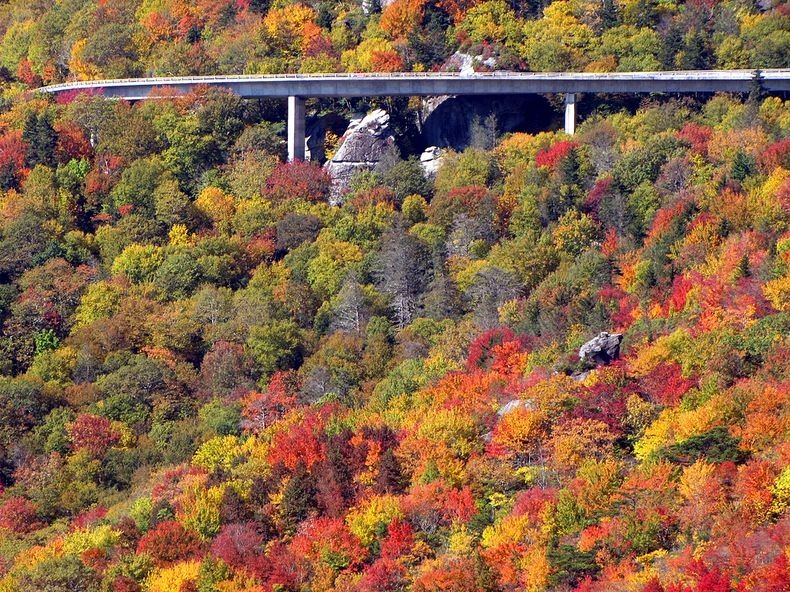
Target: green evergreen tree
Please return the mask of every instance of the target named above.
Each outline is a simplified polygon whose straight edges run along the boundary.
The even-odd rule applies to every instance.
[[[27,115],[25,120],[22,137],[28,143],[29,147],[27,158],[27,166],[31,168],[39,164],[50,166],[54,165],[55,148],[57,141],[57,136],[51,120],[51,116],[47,113],[37,114],[32,112]]]

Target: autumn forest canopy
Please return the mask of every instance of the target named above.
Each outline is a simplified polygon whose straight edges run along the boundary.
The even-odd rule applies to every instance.
[[[241,99],[219,89],[198,88],[187,96],[130,104],[89,94],[44,96],[35,87],[65,80],[156,75],[457,69],[463,53],[480,69],[608,71],[786,67],[790,58],[790,12],[787,4],[743,1],[561,0],[540,3],[467,0],[328,1],[14,0],[0,5],[0,592],[785,592],[790,586],[790,118],[790,102],[755,89],[747,96],[585,97],[578,131],[505,132],[495,118],[470,121],[469,146],[443,152],[434,171],[414,157],[423,104],[407,98],[308,102],[308,122],[386,109],[394,140],[374,167],[356,172],[341,192],[319,162],[284,162],[284,102]],[[618,356],[580,357],[580,347],[603,331],[622,335]],[[327,130],[322,150],[331,158],[342,138]]]
[[[300,73],[359,71],[427,71],[447,67],[446,60],[456,50],[481,57],[481,68],[493,57],[498,68],[532,71],[588,71],[592,72],[722,68],[786,68],[790,60],[789,6],[779,0],[695,0],[686,2],[665,0],[542,0],[538,2],[495,0],[315,0],[308,2],[252,0],[12,0],[0,6],[0,66],[6,76],[29,84],[58,82],[62,80],[177,75]]]

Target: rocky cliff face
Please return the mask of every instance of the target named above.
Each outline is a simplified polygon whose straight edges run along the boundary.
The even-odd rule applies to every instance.
[[[420,157],[420,161],[426,176],[430,179],[434,179],[441,165],[444,151],[436,146],[430,146],[424,150]]]
[[[306,160],[322,164],[327,160],[325,152],[325,142],[328,132],[342,136],[348,126],[348,119],[337,113],[328,113],[318,117],[310,118],[306,133]]]
[[[390,116],[386,111],[379,109],[369,113],[365,116],[352,119],[346,132],[343,136],[336,152],[324,166],[328,173],[332,176],[334,183],[332,195],[333,201],[338,202],[342,200],[342,195],[347,191],[351,179],[356,172],[362,170],[371,170],[381,159],[383,154],[394,142],[389,124]]]
[[[547,99],[538,95],[514,95],[500,98],[464,96],[450,97],[434,97],[425,101],[421,116],[422,120],[421,147],[425,148],[432,146],[462,150],[470,144],[470,124],[476,115],[482,123],[491,113],[496,116],[498,134],[522,131],[533,133],[561,126],[559,114],[553,110]]]
[[[482,55],[473,55],[464,53],[456,52],[448,58],[442,69],[451,72],[457,71],[462,75],[469,75],[474,74],[476,68],[484,67],[491,69],[495,68],[497,63],[495,58]]]
[[[423,151],[420,160],[427,175],[433,177],[440,166],[443,149],[448,148],[460,151],[471,144],[470,127],[475,115],[482,122],[491,114],[495,115],[498,134],[519,131],[535,132],[561,126],[560,118],[545,98],[537,95],[519,95],[499,98],[493,97],[432,97],[425,100],[421,115],[421,133],[416,143]],[[389,113],[379,108],[365,115],[359,115],[351,120],[334,155],[323,165],[334,181],[332,201],[339,204],[350,186],[350,181],[357,171],[373,169],[394,141]],[[310,159],[319,162],[323,160],[323,139],[327,128],[337,129],[338,121],[325,118],[312,124],[309,142]]]

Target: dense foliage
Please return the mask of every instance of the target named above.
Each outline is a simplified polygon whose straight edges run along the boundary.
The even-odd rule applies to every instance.
[[[790,14],[787,3],[776,0],[686,0],[545,0],[538,2],[495,0],[306,0],[301,2],[258,0],[11,0],[0,5],[0,63],[7,75],[31,84],[77,79],[200,74],[429,70],[439,68],[457,50],[479,56],[478,68],[492,67],[491,57],[499,68],[539,71],[585,70],[594,72],[675,69],[787,67],[790,59]]]
[[[56,590],[491,590],[780,591],[788,585],[788,348],[790,285],[790,109],[779,98],[646,102],[634,114],[592,115],[572,140],[560,132],[507,135],[490,152],[473,148],[447,156],[434,180],[412,161],[390,158],[372,173],[358,174],[342,207],[329,206],[330,179],[316,164],[279,162],[281,143],[270,107],[216,91],[131,106],[85,95],[55,104],[8,88],[4,125],[0,308],[0,468],[1,590]],[[624,332],[622,359],[594,369],[575,353],[584,341],[604,329]]]
[[[790,104],[777,97],[650,98],[631,111],[602,102],[570,138],[561,132],[516,133],[445,156],[435,177],[426,177],[418,161],[389,154],[373,171],[357,174],[340,206],[330,206],[331,178],[315,163],[282,163],[282,105],[200,88],[188,96],[131,105],[94,96],[41,97],[28,89],[42,80],[158,73],[433,67],[459,47],[534,69],[785,65],[788,39],[786,6],[764,10],[739,2],[524,3],[397,0],[382,10],[341,3],[196,2],[68,0],[4,4],[1,59],[7,70],[0,100],[0,592],[182,592],[508,592],[512,591],[779,592],[790,588],[790,468]],[[579,346],[603,330],[624,333],[620,360],[596,367],[578,357]],[[406,102],[397,116],[406,121],[420,107]]]

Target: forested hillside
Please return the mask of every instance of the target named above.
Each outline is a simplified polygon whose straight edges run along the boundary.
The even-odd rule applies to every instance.
[[[88,95],[40,96],[30,87],[63,79],[185,73],[431,69],[458,49],[512,68],[593,70],[783,66],[790,55],[787,4],[774,8],[742,2],[515,3],[397,0],[382,11],[340,1],[314,3],[44,0],[3,4],[0,60],[6,69],[0,91],[0,592],[785,592],[790,586],[790,437],[790,104],[775,96],[650,97],[634,110],[592,96],[577,133],[477,133],[469,149],[445,152],[435,176],[394,148],[371,171],[356,173],[340,205],[329,205],[332,181],[317,163],[283,163],[282,103],[243,100],[218,90],[131,105]],[[594,362],[579,358],[580,346],[603,331],[623,334],[619,359]],[[382,99],[355,107],[387,107],[400,131],[418,118],[416,101]],[[344,111],[347,104],[313,103],[309,109]]]
[[[587,70],[591,72],[676,69],[787,67],[790,60],[790,10],[782,0],[690,0],[541,0],[537,2],[494,0],[316,0],[300,3],[283,0],[11,0],[0,5],[0,65],[12,76],[31,84],[56,82],[66,79],[116,78],[149,75],[221,74],[303,72],[433,70],[441,67],[455,50],[477,56],[490,67],[494,58],[498,68],[539,71]]]

